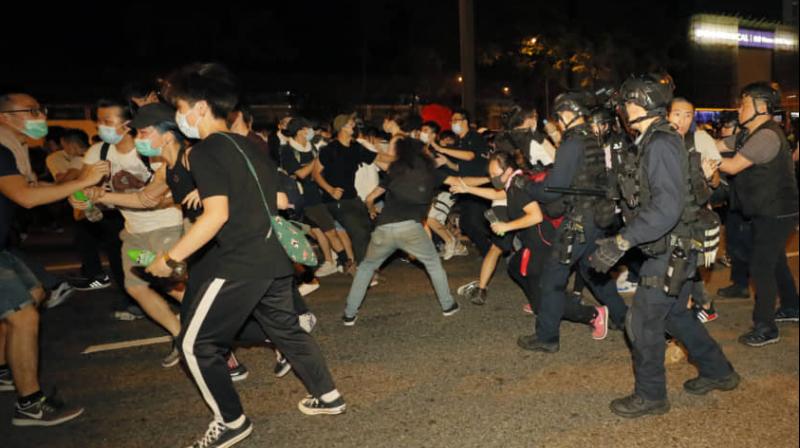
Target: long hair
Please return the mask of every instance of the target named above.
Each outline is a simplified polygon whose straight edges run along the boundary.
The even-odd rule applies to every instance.
[[[389,168],[390,175],[401,175],[408,171],[422,169],[431,171],[435,169],[434,161],[424,152],[424,145],[418,140],[408,137],[398,137],[395,141],[395,148],[396,158]]]

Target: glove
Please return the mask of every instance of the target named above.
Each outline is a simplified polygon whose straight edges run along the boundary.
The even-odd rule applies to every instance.
[[[597,249],[590,257],[590,266],[595,270],[602,273],[606,273],[609,271],[616,265],[626,252],[626,248],[621,248],[619,242],[617,241],[622,239],[618,237],[616,238],[611,238],[601,239],[597,241]]]

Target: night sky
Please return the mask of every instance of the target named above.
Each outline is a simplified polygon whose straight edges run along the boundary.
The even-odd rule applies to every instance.
[[[101,95],[115,94],[125,82],[157,77],[184,63],[199,61],[222,61],[242,77],[248,90],[265,100],[287,90],[325,97],[335,90],[367,100],[409,92],[436,80],[451,79],[459,70],[458,0],[374,0],[368,1],[276,2],[242,5],[224,2],[217,8],[191,9],[200,3],[145,2],[99,3],[91,8],[71,1],[52,4],[33,2],[10,15],[6,9],[3,22],[4,65],[0,73],[0,90],[28,90],[51,101],[91,101]],[[553,36],[575,35],[587,42],[611,42],[631,55],[630,69],[638,70],[679,64],[685,42],[687,18],[696,12],[725,13],[781,20],[781,0],[744,1],[736,0],[652,1],[578,1],[552,2],[475,0],[477,58],[515,46],[521,37],[532,35]],[[479,80],[488,84],[506,76],[501,67],[490,70],[479,68]]]

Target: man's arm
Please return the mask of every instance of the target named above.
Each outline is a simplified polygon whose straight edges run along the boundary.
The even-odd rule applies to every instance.
[[[325,168],[320,160],[318,160],[313,171],[313,178],[316,183],[326,192],[331,196],[335,197],[336,190],[339,190],[333,186],[324,178],[323,172]]]
[[[476,153],[469,150],[465,150],[450,148],[441,147],[436,143],[432,141],[432,145],[436,151],[444,155],[463,161],[473,161],[476,157]]]
[[[27,209],[65,199],[75,192],[98,183],[105,176],[109,173],[109,164],[104,161],[88,166],[79,179],[61,184],[44,187],[31,187],[23,176],[17,174],[0,177],[0,192],[17,204]]]
[[[650,183],[651,201],[639,211],[638,215],[625,226],[620,233],[623,238],[630,243],[632,247],[655,241],[667,234],[677,225],[683,211],[684,201],[682,181],[681,154],[683,149],[665,138],[653,140],[652,145],[645,160],[648,179]]]
[[[737,154],[731,158],[723,158],[719,165],[719,170],[724,173],[731,175],[735,175],[751,167],[753,163],[741,154]]]

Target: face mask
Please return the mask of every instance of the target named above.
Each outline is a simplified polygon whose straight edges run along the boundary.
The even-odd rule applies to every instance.
[[[309,128],[308,130],[307,128],[306,137],[307,141],[311,142],[314,138],[315,134],[314,130]]]
[[[29,137],[33,139],[39,139],[45,137],[48,133],[48,123],[44,120],[26,120],[24,126],[23,133]]]
[[[426,144],[429,144],[430,142],[430,137],[428,133],[420,133],[419,137],[420,141]]]
[[[491,177],[491,183],[493,187],[497,190],[504,190],[505,188],[505,182],[502,181],[502,175],[498,176]]]
[[[162,152],[162,148],[153,148],[151,143],[149,139],[136,139],[134,142],[136,150],[142,156],[149,157],[153,157],[160,156]]]
[[[176,122],[181,132],[187,137],[191,139],[201,139],[199,130],[197,126],[192,126],[188,123],[187,116],[189,114],[181,114],[180,112],[176,112]]]
[[[452,130],[455,134],[460,135],[463,131],[463,127],[461,123],[456,123],[452,125]]]
[[[122,140],[124,136],[117,133],[115,127],[109,126],[100,125],[98,128],[98,134],[102,141],[109,144],[114,145],[118,144]]]

